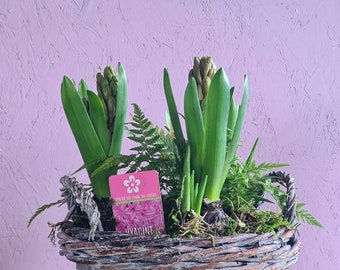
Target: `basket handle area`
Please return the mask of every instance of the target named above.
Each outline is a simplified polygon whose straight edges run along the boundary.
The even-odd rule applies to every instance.
[[[293,227],[296,223],[296,201],[295,186],[295,182],[294,178],[290,175],[280,171],[276,171],[278,172],[273,172],[269,174],[269,178],[270,177],[272,182],[276,182],[280,184],[284,187],[286,188],[287,197],[286,202],[286,206],[284,210],[283,211],[284,218],[289,221]]]

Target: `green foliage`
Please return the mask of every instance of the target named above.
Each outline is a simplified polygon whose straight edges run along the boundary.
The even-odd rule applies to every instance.
[[[186,88],[184,98],[184,119],[187,141],[184,137],[167,70],[165,68],[163,80],[165,95],[169,111],[166,131],[152,124],[137,104],[133,104],[132,122],[125,123],[127,96],[127,87],[125,71],[122,65],[118,63],[118,74],[110,67],[106,67],[103,74],[97,73],[97,89],[98,95],[88,89],[85,83],[82,79],[77,90],[71,80],[65,76],[61,86],[61,97],[64,110],[85,165],[78,170],[86,168],[90,177],[94,194],[98,199],[109,197],[108,177],[122,168],[126,173],[153,170],[158,172],[162,194],[163,206],[167,233],[173,235],[195,235],[216,233],[229,235],[236,233],[258,233],[275,232],[282,228],[291,228],[292,224],[285,219],[283,213],[286,207],[287,193],[280,187],[282,183],[268,175],[269,171],[286,166],[287,164],[265,162],[257,165],[253,159],[258,140],[254,144],[245,162],[236,154],[239,143],[248,97],[248,79],[245,75],[241,104],[236,104],[233,98],[234,88],[229,86],[228,78],[221,67],[216,73],[212,59],[208,58],[207,66],[198,64],[199,58],[194,58],[195,65]],[[296,215],[298,221],[325,229],[308,211],[302,208],[305,204],[297,204]],[[120,155],[124,126],[128,133],[128,137],[134,144],[129,155]],[[27,228],[39,214],[54,205],[63,204],[63,199],[55,202],[41,206],[28,221]],[[263,202],[274,203],[281,209],[280,213],[258,209]],[[215,231],[213,227],[218,219],[222,220],[222,232]],[[214,204],[218,205],[212,210],[205,206]],[[208,214],[212,214],[210,219],[206,219]]]
[[[31,217],[28,222],[27,227],[28,228],[36,217],[42,213],[42,212],[51,207],[55,205],[60,204],[60,205],[64,203],[64,201],[65,200],[61,199],[57,201],[52,203],[41,205],[43,206],[39,207]]]
[[[262,163],[257,166],[254,161],[248,162],[244,162],[239,158],[235,158],[231,165],[227,179],[222,189],[221,198],[225,207],[228,212],[238,211],[245,207],[246,211],[248,207],[258,206],[263,202],[272,202],[264,197],[265,193],[266,193],[272,196],[281,210],[284,208],[287,195],[280,187],[273,184],[267,173],[271,170],[285,166],[287,166],[286,164],[268,163]]]
[[[163,81],[164,91],[169,111],[169,115],[171,119],[172,124],[174,133],[174,140],[180,153],[184,154],[186,147],[186,145],[181,126],[179,118],[179,114],[177,110],[177,107],[175,102],[171,85],[168,72],[165,68],[163,74]]]
[[[131,122],[127,124],[126,129],[129,135],[128,138],[135,143],[135,146],[130,149],[133,154],[127,155],[113,156],[109,157],[102,162],[97,167],[93,174],[94,175],[113,167],[120,169],[128,168],[126,172],[131,172],[151,170],[155,170],[158,172],[161,189],[166,192],[173,191],[179,192],[181,183],[182,171],[181,173],[180,157],[172,133],[166,133],[161,129],[153,125],[149,119],[145,117],[145,115],[137,104],[132,104],[134,109]]]
[[[179,190],[181,173],[180,166],[180,159],[173,135],[170,133],[166,133],[161,129],[153,125],[145,116],[141,109],[137,104],[133,104],[134,110],[132,121],[127,129],[129,134],[128,138],[137,144],[136,146],[130,149],[134,153],[130,155],[131,159],[128,165],[129,169],[128,172],[151,170],[156,170],[159,176],[161,188],[167,192],[174,189]]]
[[[275,233],[277,231],[282,228],[290,228],[291,224],[283,218],[282,214],[269,211],[261,210],[253,208],[247,211],[241,212],[234,212],[231,217],[228,218],[229,226],[228,226],[226,234],[229,235],[237,233],[256,233],[261,234],[269,232]]]
[[[193,210],[196,213],[201,213],[201,208],[205,190],[207,182],[207,176],[199,183],[195,183],[195,170],[191,170],[190,165],[190,157],[191,153],[189,145],[187,148],[184,164],[183,175],[180,198],[178,203],[179,207],[183,213],[189,212]]]
[[[306,205],[303,203],[298,203],[296,207],[296,217],[298,221],[309,224],[310,225],[318,227],[323,229],[326,230],[322,225],[322,224],[317,221],[307,210],[303,209],[302,208]]]
[[[129,172],[152,170],[157,170],[159,177],[160,185],[162,192],[163,207],[166,226],[167,230],[170,234],[176,230],[179,222],[174,220],[177,218],[179,203],[179,196],[181,189],[183,173],[182,162],[174,136],[172,132],[165,133],[163,130],[153,125],[145,115],[137,104],[133,104],[134,111],[132,117],[132,122],[128,123],[127,130],[129,134],[128,138],[137,144],[130,149],[133,153],[127,156],[121,156],[120,160],[125,162],[120,163],[120,167],[127,167]]]
[[[196,209],[200,209],[196,199],[200,190],[193,180],[194,176],[187,159],[182,161],[177,149],[172,132],[167,133],[152,124],[137,104],[133,104],[134,110],[131,121],[128,126],[129,139],[137,144],[131,150],[132,154],[128,156],[123,156],[118,160],[111,159],[112,164],[128,168],[128,172],[150,170],[158,170],[160,179],[161,187],[167,193],[163,197],[163,202],[166,224],[168,233],[174,233],[179,228],[185,213],[190,211],[188,205],[195,205]],[[227,178],[222,190],[221,197],[225,211],[230,215],[227,233],[252,232],[262,233],[289,226],[289,222],[283,219],[284,215],[256,209],[264,201],[271,202],[263,196],[267,193],[272,196],[282,210],[285,205],[287,195],[279,186],[275,186],[267,175],[268,171],[282,167],[288,164],[264,163],[257,164],[252,160],[258,140],[257,139],[245,163],[238,156],[232,160]],[[180,210],[184,207],[185,211]],[[203,197],[203,193],[199,194]]]
[[[127,173],[139,171],[154,170],[158,171],[160,186],[163,196],[163,206],[166,224],[169,232],[174,231],[176,226],[173,221],[177,214],[173,214],[178,210],[178,200],[181,188],[182,178],[182,163],[174,137],[172,132],[165,133],[165,131],[153,125],[149,119],[145,116],[140,107],[136,104],[132,104],[134,109],[132,116],[132,121],[128,123],[126,128],[129,135],[128,138],[136,144],[130,149],[132,153],[129,155],[122,155],[114,157],[109,157],[100,164],[94,172],[93,176],[105,170],[115,167],[119,170],[124,169]]]
[[[268,175],[269,171],[286,166],[288,164],[270,163],[260,163],[258,166],[253,159],[254,153],[258,142],[257,138],[251,151],[245,162],[239,157],[235,157],[230,166],[228,175],[221,192],[221,198],[225,211],[229,216],[229,226],[227,230],[227,234],[252,232],[261,233],[273,231],[279,228],[290,226],[289,222],[283,219],[282,213],[275,213],[271,211],[265,211],[258,208],[263,202],[275,203],[265,197],[267,196],[271,197],[283,212],[285,206],[287,197],[285,190],[281,190],[280,185],[275,185],[272,180]]]

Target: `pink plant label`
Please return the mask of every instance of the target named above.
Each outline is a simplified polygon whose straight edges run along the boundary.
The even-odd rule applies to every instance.
[[[160,233],[164,233],[165,229],[163,211],[159,183],[157,171],[143,171],[145,172],[140,172],[118,175],[113,175],[109,177],[110,194],[114,202],[112,209],[113,209],[113,214],[116,221],[116,231],[140,235],[150,235]]]

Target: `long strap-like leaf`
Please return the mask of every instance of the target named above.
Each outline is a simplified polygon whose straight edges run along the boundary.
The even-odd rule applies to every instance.
[[[178,148],[180,153],[183,154],[186,150],[186,146],[180,122],[176,104],[174,98],[170,82],[168,71],[165,68],[164,71],[163,81],[165,94],[168,107],[171,120],[174,131],[175,137],[175,142]]]
[[[191,174],[190,157],[191,155],[190,150],[190,146],[187,146],[184,162],[183,171],[183,176],[181,190],[181,198],[180,203],[181,203],[180,207],[183,213],[190,211],[191,197],[190,182],[191,184]]]
[[[79,83],[78,90],[78,94],[80,95],[81,99],[83,99],[88,100],[88,96],[87,94],[88,88],[84,80],[82,78]]]
[[[236,153],[242,128],[244,118],[248,99],[248,78],[246,75],[244,78],[244,88],[242,100],[240,105],[236,122],[233,133],[233,136],[228,148],[223,170],[223,179],[225,180],[227,176],[229,170],[230,164]],[[223,183],[220,187],[220,191],[222,189]]]
[[[107,155],[108,155],[109,149],[109,135],[107,127],[106,118],[104,109],[103,104],[99,97],[93,92],[89,90],[88,89],[87,94],[89,106],[89,115],[92,123],[104,150],[106,154]]]
[[[210,86],[207,98],[205,112],[204,125],[205,133],[203,147],[203,176],[207,175],[208,179],[205,191],[206,198],[211,201],[215,201],[219,199],[221,182],[223,182],[222,175],[223,167],[226,153],[227,127],[230,99],[230,90],[227,77],[223,69],[222,68],[217,71],[212,80]]]
[[[89,164],[97,160],[105,160],[106,155],[99,138],[94,128],[80,96],[72,82],[68,77],[64,76],[61,88],[61,95],[62,103],[66,116],[75,139],[82,157],[85,164]],[[106,178],[108,172],[98,175],[94,178],[91,178],[91,182],[95,195],[99,198],[108,197],[109,195],[108,182]],[[87,169],[89,175],[91,175],[96,166],[89,166]]]
[[[204,179],[200,179],[201,175],[202,155],[203,142],[204,134],[204,128],[203,119],[199,102],[197,93],[197,89],[195,79],[192,77],[189,81],[185,92],[184,99],[184,111],[186,127],[188,141],[190,145],[193,167],[195,174],[195,178],[199,182]]]
[[[122,142],[125,123],[127,107],[127,83],[125,71],[121,63],[118,63],[118,81],[117,98],[116,111],[116,115],[111,143],[109,153],[110,156],[115,156],[120,154]]]
[[[85,163],[95,160],[105,159],[105,153],[100,141],[79,95],[78,94],[76,89],[72,82],[69,78],[65,76],[62,83],[61,88],[61,94],[62,104],[68,121],[78,146],[83,159]]]

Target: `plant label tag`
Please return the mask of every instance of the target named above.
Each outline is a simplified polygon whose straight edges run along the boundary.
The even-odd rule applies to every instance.
[[[158,172],[151,170],[153,171],[147,171],[117,175],[113,175],[109,177],[109,184],[111,197],[114,201],[112,208],[114,217],[116,222],[116,231],[133,234],[142,235],[150,235],[164,233],[165,229],[161,196],[158,177]]]

